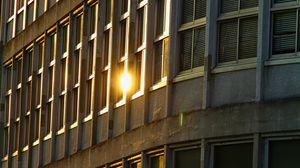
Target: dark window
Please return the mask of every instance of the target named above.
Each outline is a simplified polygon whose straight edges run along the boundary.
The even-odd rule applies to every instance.
[[[188,149],[175,151],[175,156],[174,160],[175,168],[200,168],[201,153],[201,149],[199,148],[196,148],[192,149]]]
[[[225,145],[215,146],[214,153],[214,168],[252,168],[253,156],[253,148],[252,143],[243,143],[245,144],[241,144]]]
[[[300,140],[283,140],[281,141],[271,141],[269,145],[269,168],[298,168],[300,164],[299,156],[300,150]]]

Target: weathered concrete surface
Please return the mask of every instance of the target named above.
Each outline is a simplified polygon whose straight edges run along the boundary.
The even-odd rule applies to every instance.
[[[82,167],[83,165],[86,167],[96,167],[137,153],[141,151],[166,144],[170,144],[185,141],[205,139],[219,138],[228,136],[232,137],[245,135],[250,136],[256,133],[265,133],[285,131],[296,131],[300,130],[300,115],[299,111],[300,107],[300,99],[294,99],[294,100],[271,102],[263,104],[250,103],[237,105],[227,106],[211,109],[204,111],[198,111],[183,113],[183,119],[180,123],[180,115],[174,116],[157,121],[151,123],[125,133],[119,136],[75,154],[62,160],[52,163],[46,167]]]

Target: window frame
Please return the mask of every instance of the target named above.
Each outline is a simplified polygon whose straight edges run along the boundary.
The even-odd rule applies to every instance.
[[[300,2],[299,0],[295,2],[277,3],[279,4],[274,3],[274,0],[272,0],[272,5],[270,8],[270,23],[271,21],[270,28],[270,53],[268,59],[272,61],[273,60],[280,60],[295,59],[299,59],[300,55],[300,50],[299,46],[298,46],[300,42],[298,37],[300,32],[298,29],[299,29],[300,23],[299,18],[300,20]],[[273,40],[274,36],[273,32],[274,22],[274,15],[277,14],[289,12],[291,12],[292,11],[296,11],[296,22],[295,39],[295,43],[294,52],[287,53],[273,54]]]
[[[177,78],[175,78],[175,81],[181,77],[191,73],[200,73],[204,71],[204,65],[202,66],[197,67],[193,67],[193,52],[191,52],[191,68],[190,68],[186,70],[182,70],[180,69],[181,63],[180,61],[181,57],[180,53],[181,51],[181,46],[179,42],[181,41],[181,33],[183,33],[185,31],[191,30],[192,32],[192,37],[193,37],[191,42],[192,44],[192,51],[194,51],[194,33],[196,28],[202,28],[206,29],[207,19],[207,14],[206,12],[206,16],[201,18],[196,19],[195,16],[195,1],[197,0],[194,0],[193,10],[193,21],[186,23],[182,23],[183,5],[180,4],[184,1],[182,0],[183,1],[178,1],[178,5],[179,9],[178,16],[179,24],[177,29],[178,41],[179,45],[178,43],[179,50],[178,48],[178,58],[177,62],[178,66],[177,71]],[[206,6],[205,10],[207,8]]]
[[[220,30],[220,24],[222,23],[226,23],[226,21],[234,19],[237,19],[237,35],[236,39],[237,43],[236,50],[236,59],[235,61],[223,62],[219,62],[219,53],[218,55],[220,44],[220,40],[218,37],[216,48],[217,46],[216,62],[218,67],[229,66],[231,66],[235,64],[238,65],[243,64],[247,64],[256,63],[257,57],[243,59],[239,58],[239,50],[240,32],[239,34],[240,26],[240,20],[246,19],[248,18],[257,17],[257,21],[258,19],[259,11],[259,7],[260,6],[243,9],[241,9],[239,5],[237,10],[238,11],[234,11],[225,13],[221,13],[221,5],[219,5],[218,9],[217,26],[217,36],[219,36]],[[257,25],[257,32],[259,34],[258,29],[259,23]],[[221,0],[219,0],[219,4],[221,4]],[[240,4],[240,0],[238,0],[238,4]],[[257,39],[259,35],[257,34]],[[257,47],[256,52],[258,49]]]

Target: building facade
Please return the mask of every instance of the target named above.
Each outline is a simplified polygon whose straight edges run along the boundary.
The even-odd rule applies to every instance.
[[[300,164],[298,157],[300,153],[300,21],[300,0],[1,0],[0,54],[1,58],[0,121],[0,168],[21,167],[69,167],[132,168],[298,168]],[[128,90],[122,89],[120,82],[123,73],[131,76],[131,86]]]

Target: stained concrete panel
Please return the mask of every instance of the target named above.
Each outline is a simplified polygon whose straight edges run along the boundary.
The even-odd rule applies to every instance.
[[[210,84],[211,84],[210,89],[211,96],[210,99],[211,103],[211,107],[215,107],[230,104],[247,102],[251,102],[255,100],[256,92],[256,71],[255,69],[251,69],[249,70],[235,71],[216,74],[213,75]]]

